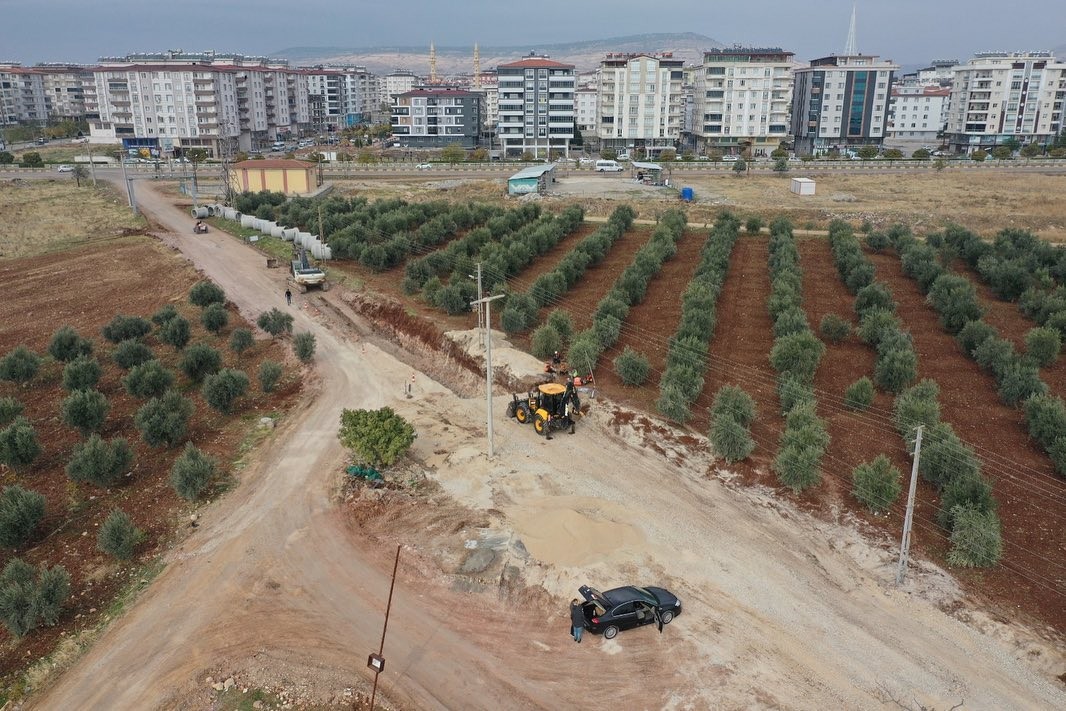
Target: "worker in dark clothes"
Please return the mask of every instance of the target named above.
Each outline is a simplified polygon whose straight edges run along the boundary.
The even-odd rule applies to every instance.
[[[579,602],[575,597],[570,604],[572,636],[576,642],[580,643],[585,625],[585,621],[583,611]]]
[[[292,299],[292,294],[291,290],[287,289],[286,288],[285,295],[287,305],[291,305]]]

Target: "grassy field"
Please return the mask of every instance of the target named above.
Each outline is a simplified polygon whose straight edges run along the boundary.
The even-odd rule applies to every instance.
[[[85,180],[79,189],[72,180],[54,181],[26,181],[6,185],[0,192],[0,215],[4,229],[0,237],[0,259],[29,257],[125,235],[141,233],[147,226],[143,219],[132,215],[123,196],[110,186],[102,183],[95,188]]]

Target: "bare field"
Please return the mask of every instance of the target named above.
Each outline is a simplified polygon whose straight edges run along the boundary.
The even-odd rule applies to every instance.
[[[8,185],[0,192],[0,223],[5,227],[0,239],[0,259],[30,257],[127,235],[142,234],[146,228],[145,221],[131,214],[125,200],[111,185],[101,183],[96,188],[84,181],[80,188],[72,181],[25,181]]]

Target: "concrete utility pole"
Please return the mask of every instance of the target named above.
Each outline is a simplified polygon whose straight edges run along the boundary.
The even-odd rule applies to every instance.
[[[902,584],[905,574],[908,562],[916,489],[917,478],[919,466],[922,437],[924,425],[919,425],[916,430],[916,436],[908,498],[896,579],[897,585]]]
[[[470,305],[479,307],[483,304],[485,308],[484,330],[486,361],[486,403],[488,456],[489,460],[494,457],[493,429],[492,417],[493,413],[492,401],[493,377],[491,347],[491,302],[504,297],[504,294],[488,297],[482,296],[480,287],[481,265],[479,262],[478,266],[479,288],[479,298]]]

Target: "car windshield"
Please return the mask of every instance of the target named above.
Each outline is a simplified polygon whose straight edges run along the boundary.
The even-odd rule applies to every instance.
[[[658,598],[652,593],[647,589],[642,587],[634,587],[633,589],[639,593],[642,598],[646,601],[650,603],[658,603]]]

